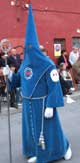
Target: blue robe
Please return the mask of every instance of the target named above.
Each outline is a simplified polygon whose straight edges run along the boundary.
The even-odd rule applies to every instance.
[[[37,163],[46,163],[55,160],[61,159],[65,154],[69,146],[68,140],[67,139],[63,132],[60,122],[58,114],[56,107],[60,107],[64,105],[62,92],[59,80],[55,81],[53,77],[53,80],[50,75],[52,71],[56,69],[55,65],[54,64],[50,64],[49,66],[45,68],[43,72],[42,71],[38,77],[38,70],[40,69],[34,69],[36,68],[29,66],[27,70],[26,67],[26,63],[25,66],[21,66],[21,68],[15,78],[15,74],[13,78],[14,84],[12,84],[12,86],[14,85],[18,86],[18,83],[21,83],[22,96],[23,100],[22,119],[22,136],[23,152],[24,156],[28,157],[37,156]],[[43,150],[39,144],[39,139],[41,131],[42,118],[43,106],[43,99],[44,101],[44,111],[46,107],[53,107],[54,109],[54,115],[51,119],[46,119],[43,114],[44,119],[43,132],[45,144],[45,150]],[[37,77],[36,82],[35,79],[36,75]]]
[[[21,84],[21,88],[23,101],[22,118],[22,138],[23,150],[23,154],[28,157],[32,156],[36,156],[37,158],[37,163],[45,163],[62,158],[65,154],[68,148],[69,144],[63,132],[56,107],[60,107],[64,105],[62,92],[58,76],[55,65],[54,64],[48,57],[44,56],[42,52],[40,51],[38,39],[34,21],[34,18],[32,12],[32,8],[30,4],[29,9],[28,21],[27,25],[26,34],[25,46],[24,59],[22,64],[17,75],[14,74],[13,77],[12,87],[14,88],[14,84],[16,86],[18,86],[18,84]],[[48,119],[44,117],[44,112],[47,107],[52,107],[54,110],[54,115],[53,117]],[[41,133],[43,137],[45,145],[45,149],[43,149],[39,140]]]

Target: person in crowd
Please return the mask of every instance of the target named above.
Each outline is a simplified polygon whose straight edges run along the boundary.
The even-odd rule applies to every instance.
[[[15,74],[17,72],[21,64],[21,60],[22,61],[19,54],[17,54],[17,52],[15,48],[12,48],[10,54],[7,59],[8,60],[8,64],[11,70],[15,71]],[[17,103],[16,96],[18,93],[17,94],[17,89],[15,88],[16,89],[11,92],[10,93],[10,105],[11,107],[15,107],[18,108]],[[10,85],[10,80],[9,83],[9,88],[11,84]],[[17,98],[18,100],[18,97]]]
[[[76,82],[77,84],[80,80],[80,60],[79,47],[76,45],[74,45],[72,51],[70,53],[69,57],[69,61],[72,67],[72,75],[75,88],[77,88]]]
[[[74,45],[72,48],[72,50],[69,55],[69,61],[72,67],[74,65],[79,58],[79,53],[78,49],[79,49],[77,45]]]
[[[12,48],[11,51],[11,53],[9,57],[8,58],[8,63],[9,67],[11,64],[15,64],[16,70],[16,72],[19,68],[21,64],[21,59],[19,54],[17,54],[17,52],[15,48]]]
[[[16,89],[15,87],[12,91],[11,88],[11,86],[12,78],[10,77],[14,76],[12,75],[16,73],[16,69],[15,64],[10,64],[9,68],[8,66],[9,70],[8,81],[8,89],[10,96],[10,107],[13,107],[17,109],[16,96]],[[4,67],[3,70],[4,72]]]
[[[41,51],[42,51],[44,55],[48,56],[48,50],[42,45],[39,46]]]
[[[61,56],[58,58],[57,62],[57,66],[58,66],[62,63],[64,63],[66,67],[66,69],[70,69],[71,67],[70,63],[68,59],[68,54],[66,50],[67,49],[63,49],[61,52]]]
[[[21,62],[20,56],[16,53],[16,49],[12,48],[14,49],[11,49],[11,55],[7,57],[7,63],[9,66],[12,72],[17,72],[20,66]],[[8,89],[10,96],[10,106],[13,107],[17,108],[17,101],[19,100],[16,100],[16,92],[17,94],[18,95],[17,91],[18,92],[20,92],[16,90],[16,89],[11,92],[10,93],[11,82],[12,81],[8,80],[8,87],[9,85]],[[0,67],[3,68],[5,67],[5,55],[1,50],[0,57]],[[17,99],[19,99],[19,98],[17,95]],[[1,76],[0,78],[2,78]]]
[[[5,67],[5,56],[3,52],[1,50],[0,55],[0,67]]]
[[[5,88],[6,90],[6,85],[5,78],[1,72],[0,75],[0,96],[5,97],[6,93]],[[3,67],[0,67],[0,73],[2,68]]]
[[[23,104],[22,115],[22,132],[23,152],[24,156],[29,157],[28,162],[29,163],[33,162],[40,163],[46,163],[63,158],[67,160],[71,159],[72,155],[72,153],[70,145],[68,140],[63,132],[59,118],[58,112],[56,107],[61,107],[64,105],[62,92],[60,84],[58,72],[57,72],[55,64],[50,60],[50,58],[43,54],[43,53],[40,49],[37,35],[35,27],[34,20],[32,12],[32,7],[30,3],[29,10],[27,28],[25,44],[25,52],[24,59],[17,74],[13,74],[12,89],[16,87],[21,85],[22,97]],[[3,72],[4,76],[7,73],[9,76],[9,71],[6,71],[6,66]]]
[[[63,95],[70,94],[72,94],[72,90],[73,91],[76,89],[73,87],[73,83],[71,75],[69,71],[69,70],[66,69],[66,67],[65,63],[61,63],[59,67],[60,72],[59,70],[59,72],[61,85],[63,91]]]
[[[2,73],[1,75],[0,73],[0,96],[5,97],[6,95],[6,83],[5,78]],[[5,68],[5,59],[4,54],[1,50],[0,52],[0,69],[1,71],[4,66]]]

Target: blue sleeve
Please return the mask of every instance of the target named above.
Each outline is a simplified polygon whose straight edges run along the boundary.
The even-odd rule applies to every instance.
[[[59,79],[59,75],[55,66],[53,66],[47,71],[46,75],[46,79],[47,83],[48,94],[46,102],[46,107],[54,107],[52,108],[64,106],[63,94],[62,91]]]

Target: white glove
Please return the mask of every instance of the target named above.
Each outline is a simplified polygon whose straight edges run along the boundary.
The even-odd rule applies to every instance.
[[[53,116],[53,108],[49,108],[49,107],[45,109],[45,113],[44,114],[45,118],[52,118]]]
[[[8,76],[10,72],[10,69],[8,65],[5,66],[7,67],[3,67],[3,74],[4,76]]]

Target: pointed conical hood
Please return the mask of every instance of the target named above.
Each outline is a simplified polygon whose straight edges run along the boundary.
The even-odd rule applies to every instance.
[[[26,62],[26,66],[28,65],[35,66],[35,67],[39,65],[42,66],[47,67],[48,64],[49,66],[50,62],[49,58],[44,55],[40,49],[40,47],[37,34],[36,29],[36,28],[33,15],[32,10],[32,6],[30,3],[29,8],[28,18],[26,30],[25,46],[24,62]]]
[[[26,96],[32,96],[33,93],[38,83],[41,78],[51,65],[53,65],[53,62],[48,58],[50,57],[45,56],[40,49],[38,38],[35,25],[33,16],[32,12],[32,8],[31,3],[29,7],[28,21],[26,31],[25,49],[24,59],[22,64],[20,68],[20,70],[22,78],[22,82],[24,86],[22,90],[23,94]],[[31,75],[27,77],[29,78],[26,78],[26,75]],[[27,88],[26,86],[27,84]]]
[[[32,7],[30,3],[29,7],[29,11],[27,24],[26,35],[25,45],[26,47],[30,45],[32,45],[34,47],[39,48],[39,43],[37,34],[35,24],[33,15],[32,11]]]

